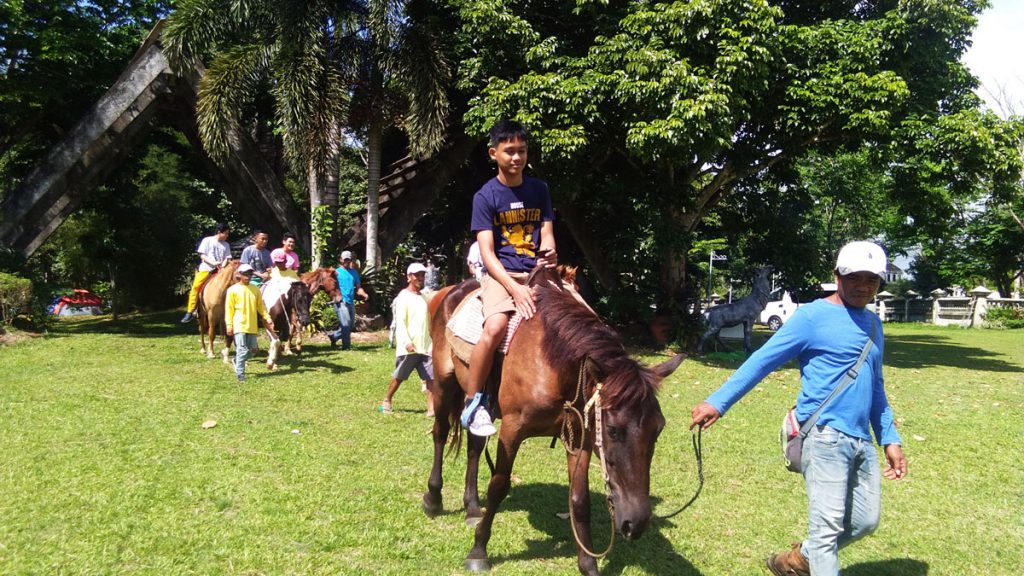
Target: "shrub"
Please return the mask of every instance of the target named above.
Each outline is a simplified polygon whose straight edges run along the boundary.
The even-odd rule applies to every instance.
[[[991,326],[1012,329],[1019,329],[1024,328],[1024,308],[1016,307],[1001,307],[997,308],[991,308],[985,312],[984,318]]]
[[[324,291],[319,291],[312,299],[310,306],[310,326],[315,331],[324,331],[332,329],[338,325],[337,316],[334,309],[332,298]]]
[[[6,325],[10,325],[17,315],[27,310],[32,298],[32,281],[9,273],[0,272],[0,319]]]

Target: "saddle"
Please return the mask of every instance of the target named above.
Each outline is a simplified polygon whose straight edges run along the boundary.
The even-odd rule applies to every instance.
[[[482,333],[484,320],[480,295],[482,289],[478,288],[466,296],[458,305],[447,323],[445,332],[447,341],[458,358],[468,364],[473,347],[479,340]],[[510,319],[506,334],[499,349],[500,354],[506,354],[513,338],[522,320],[522,315],[516,312]]]

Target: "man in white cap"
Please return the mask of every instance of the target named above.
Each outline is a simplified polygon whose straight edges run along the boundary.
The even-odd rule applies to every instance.
[[[894,481],[906,477],[907,465],[885,392],[882,368],[884,345],[881,322],[866,306],[872,302],[885,276],[887,265],[885,252],[873,242],[856,241],[841,248],[834,272],[838,292],[803,306],[715,392],[692,410],[691,428],[699,425],[705,430],[772,371],[794,358],[799,360],[802,387],[796,402],[796,419],[802,424],[823,407],[804,441],[801,462],[809,502],[808,539],[766,559],[768,569],[777,576],[838,576],[839,568],[838,549],[874,532],[880,519],[881,475]],[[888,467],[882,474],[870,432],[883,448]],[[829,401],[825,401],[850,372],[851,381]],[[866,348],[868,356],[858,370],[852,370]]]
[[[392,413],[392,399],[401,384],[415,369],[424,384],[423,390],[427,395],[427,416],[433,413],[432,396],[433,380],[428,303],[422,292],[424,285],[427,267],[420,263],[411,263],[407,269],[407,287],[398,293],[392,305],[394,313],[396,360],[396,368],[379,411],[386,414]]]
[[[357,294],[364,300],[368,300],[368,295],[361,286],[361,278],[353,260],[352,251],[344,250],[339,257],[340,266],[336,269],[336,273],[339,287],[339,296],[334,304],[339,326],[335,332],[329,335],[330,343],[332,348],[336,346],[338,339],[342,344],[342,350],[348,350],[351,344],[350,337],[355,318],[354,302]]]
[[[256,348],[259,328],[259,320],[262,319],[268,331],[274,335],[273,322],[257,288],[250,284],[254,271],[251,265],[242,263],[236,271],[237,283],[231,286],[226,293],[225,310],[225,325],[228,338],[233,338],[236,348],[235,368],[236,376],[239,382],[245,382],[245,362],[251,355],[251,351]]]

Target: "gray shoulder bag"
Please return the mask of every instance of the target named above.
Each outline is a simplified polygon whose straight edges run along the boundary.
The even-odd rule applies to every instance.
[[[876,326],[872,318],[871,333],[856,363],[847,371],[842,380],[811,416],[802,425],[796,420],[795,406],[786,413],[780,431],[780,440],[783,457],[787,470],[795,472],[802,472],[802,448],[804,440],[827,404],[857,377],[859,370],[865,361],[873,342]]]

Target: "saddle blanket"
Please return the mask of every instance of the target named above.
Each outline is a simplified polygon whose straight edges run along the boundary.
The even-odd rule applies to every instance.
[[[292,284],[301,280],[289,277],[276,277],[261,285],[260,288],[264,303],[268,311],[288,292]]]
[[[482,289],[477,289],[469,294],[457,307],[446,326],[446,335],[450,344],[458,357],[463,361],[468,363],[473,346],[478,342],[482,334],[483,322],[482,301],[479,297]],[[517,312],[512,315],[504,338],[500,348],[501,354],[506,354],[516,331],[522,321],[522,316]]]

